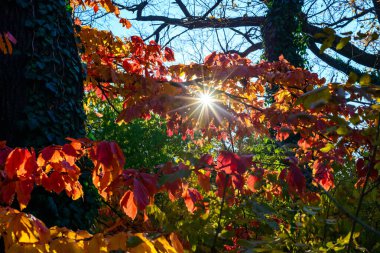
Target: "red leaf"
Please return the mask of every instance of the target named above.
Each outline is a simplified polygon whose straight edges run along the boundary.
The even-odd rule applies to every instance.
[[[334,187],[334,177],[330,170],[326,168],[320,168],[315,174],[315,180],[327,191]]]
[[[140,64],[135,61],[134,61],[127,59],[125,60],[124,60],[122,64],[124,69],[126,69],[124,70],[130,73],[136,73],[140,74],[142,70]]]
[[[131,23],[126,19],[124,18],[120,18],[119,23],[121,23],[123,27],[126,27],[128,29],[132,27]]]
[[[367,174],[368,170],[368,163],[366,166],[364,159],[361,158],[357,160],[356,165],[356,171],[359,178],[365,178]],[[378,176],[378,170],[374,169],[372,169],[370,174],[369,177],[370,179],[375,180]]]
[[[131,41],[136,44],[144,44],[144,42],[141,37],[137,36],[131,36]]]
[[[133,220],[134,220],[137,214],[137,207],[134,199],[134,195],[132,191],[128,190],[123,196],[120,200],[120,205],[125,213]]]
[[[215,51],[213,52],[209,55],[205,57],[204,64],[207,65],[212,65],[214,62],[216,58],[216,53]]]
[[[233,174],[231,177],[232,185],[234,189],[237,189],[242,190],[244,185],[244,177],[243,179],[242,175],[238,174]]]
[[[11,179],[15,177],[22,178],[30,178],[35,172],[37,168],[36,160],[35,157],[34,152],[30,153],[29,150],[25,149],[16,148],[8,155],[5,166],[5,170],[7,177]]]
[[[213,164],[214,160],[212,156],[213,155],[207,154],[205,154],[200,158],[199,163],[200,161],[200,166],[201,168],[206,165],[210,165],[209,166]]]
[[[227,174],[238,173],[243,174],[245,171],[248,165],[248,158],[241,159],[237,154],[227,151],[221,151],[217,159],[217,169],[222,170]]]
[[[65,183],[60,173],[56,171],[53,171],[49,176],[45,175],[43,176],[42,181],[42,186],[48,191],[53,191],[58,194],[62,192],[65,188]]]
[[[283,169],[280,173],[279,175],[279,179],[285,181],[288,171],[287,169]]]
[[[313,164],[313,172],[315,180],[318,183],[326,190],[328,190],[334,187],[334,178],[332,173],[332,169],[329,165],[325,165],[325,163],[324,162],[320,160],[316,160]]]
[[[254,175],[249,175],[248,179],[247,180],[247,185],[249,189],[253,192],[256,192],[255,185],[256,183],[261,181],[261,178],[258,177]]]
[[[157,177],[158,176],[145,173],[139,173],[139,178],[148,191],[150,196],[153,196],[156,192],[157,194],[158,189],[157,184],[158,186]]]
[[[301,196],[302,196],[306,189],[306,180],[304,176],[299,168],[295,166],[291,166],[289,171],[286,177],[286,180],[288,184],[290,193],[297,193]]]
[[[111,150],[111,146],[109,142],[103,141],[102,141],[98,143],[96,147],[95,159],[100,163],[106,167],[110,167],[113,159],[113,154]]]
[[[0,195],[1,199],[1,202],[5,203],[9,206],[13,202],[14,194],[15,196],[16,186],[16,182],[12,181],[14,182],[8,182],[0,185],[1,187]]]
[[[34,180],[22,180],[24,181],[19,181],[16,183],[16,187],[17,199],[19,203],[20,207],[21,210],[25,208],[30,200],[31,198],[31,193],[34,187]]]
[[[93,7],[94,12],[97,13],[99,9],[99,7],[100,6],[96,5]]]
[[[172,51],[173,50],[167,47],[165,47],[164,52],[164,60],[169,61],[173,61],[175,60],[174,56],[174,52]]]
[[[217,196],[222,198],[223,197],[223,193],[225,190],[225,188],[228,188],[232,183],[230,178],[227,179],[227,178],[226,174],[222,172],[218,172],[216,178],[216,184],[218,188],[217,189]]]
[[[198,182],[199,184],[205,192],[211,191],[210,190],[210,176],[211,172],[210,171],[206,171],[205,174],[204,174],[200,172],[196,172],[198,176]]]
[[[103,196],[107,196],[104,191],[111,183],[115,179],[121,174],[125,163],[125,159],[123,154],[121,150],[118,145],[114,142],[109,142],[103,141],[98,143],[90,152],[90,156],[95,165],[95,169],[93,171],[93,182],[98,189]]]
[[[75,157],[77,156],[77,152],[75,148],[70,144],[65,144],[62,148],[62,150],[66,155]]]
[[[195,189],[193,188],[189,188],[183,192],[182,196],[185,202],[187,208],[189,212],[193,213],[197,208],[195,204],[199,201],[203,199],[202,195]]]
[[[146,188],[145,187],[138,179],[134,178],[133,194],[134,194],[135,201],[139,210],[144,210],[145,208],[149,203],[149,194]]]

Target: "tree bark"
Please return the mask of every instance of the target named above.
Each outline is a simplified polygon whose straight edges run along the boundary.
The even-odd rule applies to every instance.
[[[38,148],[53,144],[63,144],[66,137],[84,137],[84,113],[82,104],[83,94],[83,82],[81,62],[76,47],[72,20],[66,6],[65,0],[2,0],[0,6],[2,13],[0,17],[0,33],[10,32],[18,41],[13,47],[13,55],[0,54],[0,140],[6,140],[9,146],[32,146]]]
[[[262,33],[265,50],[265,56],[268,61],[277,61],[282,54],[291,64],[300,67],[304,67],[304,60],[301,54],[302,48],[302,42],[300,38],[296,38],[297,34],[301,34],[301,22],[300,18],[303,1],[299,0],[273,0],[267,2],[268,9],[262,29]]]
[[[83,106],[83,72],[74,35],[73,22],[65,0],[0,0],[0,33],[10,33],[18,40],[14,46],[12,55],[0,53],[0,140],[6,140],[9,147],[33,147],[37,149],[54,144],[63,144],[66,137],[85,137],[85,131],[84,125],[85,117]],[[97,213],[98,204],[94,191],[85,186],[85,198],[73,202],[64,192],[58,195],[44,191],[41,187],[34,187],[31,200],[24,211],[32,214],[41,219],[49,226],[55,225],[69,227],[73,229],[88,229]],[[81,182],[88,181],[85,185],[91,185],[90,176],[82,171]],[[17,202],[12,203],[17,207]]]

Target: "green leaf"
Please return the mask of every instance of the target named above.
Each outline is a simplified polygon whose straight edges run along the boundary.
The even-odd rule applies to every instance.
[[[343,38],[339,41],[339,42],[336,47],[337,50],[341,50],[344,46],[346,46],[349,41],[350,41],[350,37],[345,37]]]

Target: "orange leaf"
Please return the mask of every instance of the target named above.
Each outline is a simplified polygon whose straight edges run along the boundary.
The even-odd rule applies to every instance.
[[[5,170],[7,177],[11,179],[16,177],[21,178],[30,178],[37,168],[37,165],[35,160],[35,156],[34,152],[30,153],[27,149],[16,148],[8,155],[5,166]]]
[[[137,206],[135,202],[134,195],[134,193],[130,190],[128,190],[123,196],[120,200],[120,205],[125,213],[133,220],[134,220],[137,214]]]

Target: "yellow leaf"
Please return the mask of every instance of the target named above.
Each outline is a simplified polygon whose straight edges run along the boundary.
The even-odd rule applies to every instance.
[[[371,76],[368,74],[364,74],[360,79],[359,81],[360,85],[365,86],[367,86],[371,84]]]
[[[41,253],[50,252],[49,249],[49,245],[47,244],[14,244],[5,252],[10,253]]]
[[[321,54],[328,48],[332,47],[333,45],[334,40],[335,42],[335,36],[336,35],[332,34],[328,36],[323,42],[319,52]]]
[[[358,79],[358,75],[356,73],[352,72],[350,72],[349,77],[347,81],[347,84],[354,84]]]
[[[330,143],[327,143],[325,147],[320,149],[321,152],[326,153],[330,151],[330,150],[334,148],[334,145]]]
[[[156,249],[160,252],[167,253],[177,253],[177,252],[169,243],[166,239],[165,237],[161,236],[154,241],[154,245]]]
[[[83,241],[82,243],[79,243],[74,240],[67,238],[57,238],[50,243],[50,252],[55,253],[65,253],[69,252],[72,253],[84,253],[83,245]]]
[[[103,234],[97,234],[93,236],[93,238],[89,241],[85,242],[85,252],[92,253],[106,253],[108,252],[107,247],[107,245],[103,236]]]
[[[265,119],[265,114],[264,114],[260,116],[259,119],[260,123],[263,123]]]
[[[179,239],[177,235],[175,233],[171,233],[170,235],[170,239],[171,243],[178,253],[182,253],[184,252],[182,244]]]
[[[348,45],[346,44],[350,41],[350,37],[343,37],[345,38],[341,38],[341,39],[337,45],[336,48],[337,50],[341,50],[345,45]]]
[[[331,28],[327,27],[326,26],[323,30],[324,33],[329,34],[335,34],[335,30]]]
[[[108,249],[109,251],[116,250],[121,250],[125,251],[127,250],[127,246],[126,245],[128,236],[127,233],[123,232],[120,232],[108,238],[109,242],[108,243]]]
[[[136,233],[138,234],[133,235],[138,237],[143,241],[135,247],[129,249],[129,252],[132,253],[157,253],[157,252],[153,244],[149,240],[144,237],[142,233]]]
[[[14,216],[10,222],[8,227],[7,234],[9,234],[14,242],[24,243],[28,243],[47,242],[50,238],[49,230],[46,227],[41,221],[30,215],[27,216],[23,213],[17,213],[19,214],[14,214]]]
[[[296,104],[301,104],[307,109],[314,109],[318,107],[327,103],[328,103],[329,99],[330,99],[331,95],[327,86],[325,86],[320,88],[312,90],[304,94],[297,99]]]
[[[347,127],[343,126],[340,126],[336,131],[338,135],[344,135],[348,134],[349,131]]]
[[[324,33],[317,33],[312,36],[317,39],[321,38],[325,38],[326,36],[326,34]]]

